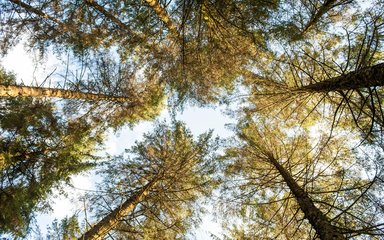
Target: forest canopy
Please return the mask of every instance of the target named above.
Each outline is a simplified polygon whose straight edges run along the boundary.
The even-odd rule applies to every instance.
[[[217,235],[211,234],[210,239],[384,239],[384,164],[383,160],[384,102],[384,0],[330,0],[256,0],[123,0],[38,0],[0,0],[0,53],[3,60],[18,46],[23,45],[25,51],[36,55],[35,69],[44,70],[50,58],[56,58],[56,69],[37,80],[32,74],[29,80],[18,78],[17,73],[23,71],[23,66],[15,66],[15,73],[0,65],[0,236],[21,239],[36,237],[40,239],[191,239],[204,216],[216,216],[222,231]],[[76,201],[84,204],[65,218],[53,221],[45,235],[36,231],[35,216],[52,211],[52,199],[66,195],[77,174],[89,174],[96,183],[96,189],[86,189]],[[231,137],[215,137],[216,129],[198,134],[177,118],[191,107],[222,109],[233,122],[226,127],[233,132]],[[109,154],[106,144],[111,136],[144,122],[152,122],[152,128],[131,146],[132,139],[125,139],[120,143],[126,145],[120,154]],[[206,123],[205,116],[195,116],[199,126]]]

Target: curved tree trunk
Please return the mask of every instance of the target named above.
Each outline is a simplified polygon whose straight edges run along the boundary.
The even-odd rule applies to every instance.
[[[83,93],[85,92],[67,90],[55,88],[49,88],[35,87],[12,85],[0,85],[0,97],[15,97],[19,96],[28,97],[54,97],[68,99],[78,99],[94,101],[100,101],[105,100],[103,101],[124,102],[131,102],[132,100],[127,97],[122,97],[110,95],[89,93]]]
[[[144,199],[148,194],[150,189],[156,184],[156,180],[153,180],[147,184],[138,192],[128,199],[122,204],[111,212],[101,220],[83,235],[78,240],[102,240],[105,235],[117,225],[122,218],[126,216],[134,209],[136,205]]]
[[[271,155],[268,159],[271,164],[277,169],[290,189],[299,205],[302,212],[304,213],[305,217],[310,223],[322,240],[345,240],[346,238],[340,233],[336,227],[332,225],[324,214],[315,206],[313,202],[308,195],[296,182],[283,166],[279,164],[277,160]]]
[[[349,90],[363,88],[367,88],[380,86],[384,86],[384,62],[376,65],[369,67],[364,68],[359,70],[350,72],[346,74],[336,77],[305,86],[299,88],[294,91],[301,92],[327,92]]]

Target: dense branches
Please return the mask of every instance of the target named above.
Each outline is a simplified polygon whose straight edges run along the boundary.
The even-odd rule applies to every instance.
[[[377,165],[374,174],[367,172],[368,176],[361,176],[356,173],[361,169],[359,161],[364,161],[356,157],[340,139],[331,139],[325,138],[315,145],[310,144],[309,140],[315,140],[301,130],[291,137],[293,129],[284,129],[275,125],[270,127],[265,124],[258,127],[254,122],[250,121],[239,126],[238,133],[240,140],[237,147],[233,147],[228,150],[228,163],[225,171],[229,178],[224,188],[225,203],[230,211],[238,211],[244,222],[247,237],[263,239],[273,238],[282,239],[291,239],[300,237],[311,238],[318,236],[322,239],[342,239],[358,235],[380,235],[384,234],[380,219],[383,213],[379,206],[375,206],[375,186],[381,187],[381,183],[378,179],[381,175],[382,167]],[[235,235],[241,233],[240,229],[233,229]],[[374,159],[366,159],[366,164]]]
[[[155,129],[153,133],[145,135],[144,141],[138,142],[131,150],[127,150],[127,154],[114,158],[103,171],[106,176],[100,190],[105,194],[101,195],[93,194],[92,199],[96,202],[92,204],[99,216],[105,216],[84,235],[86,239],[99,239],[113,229],[118,236],[139,239],[151,238],[160,234],[166,239],[170,236],[179,237],[183,236],[190,225],[193,225],[192,217],[196,217],[193,208],[198,198],[209,194],[217,181],[212,176],[216,167],[212,159],[218,142],[211,140],[211,132],[199,136],[198,140],[194,140],[191,134],[182,123],[177,122],[169,127],[161,123]]]
[[[45,210],[50,205],[45,200],[54,188],[58,188],[63,183],[69,181],[71,175],[88,169],[95,164],[90,161],[96,158],[93,154],[96,144],[101,141],[101,137],[97,131],[92,131],[92,126],[81,120],[71,120],[67,122],[55,114],[51,103],[28,99],[14,99],[7,101],[1,101],[0,126],[0,193],[1,203],[0,232],[10,232],[22,236],[27,233],[31,219],[35,212]]]
[[[0,51],[4,55],[23,39],[30,51],[38,50],[42,57],[52,53],[60,59],[68,58],[63,70],[51,74],[40,84],[27,85],[15,81],[15,76],[0,68],[0,202],[7,202],[0,205],[0,231],[22,236],[27,232],[33,213],[45,206],[48,194],[73,174],[93,166],[86,160],[93,157],[92,150],[101,139],[101,133],[110,127],[116,130],[128,124],[132,126],[142,120],[152,120],[158,116],[168,100],[169,108],[186,106],[187,102],[202,105],[245,100],[231,112],[240,122],[234,129],[238,137],[229,141],[225,156],[217,158],[214,153],[220,143],[211,140],[211,132],[194,138],[185,125],[174,120],[174,125],[157,124],[153,133],[144,135],[144,139],[121,156],[107,157],[96,174],[105,176],[98,190],[87,196],[91,203],[92,227],[82,230],[84,239],[102,239],[106,236],[128,239],[185,239],[197,221],[198,201],[202,196],[209,196],[222,178],[222,212],[229,214],[226,223],[232,237],[240,239],[335,239],[380,237],[384,235],[382,205],[383,169],[381,144],[384,126],[383,92],[384,82],[383,44],[384,28],[383,0],[366,2],[346,0],[269,0],[265,1],[243,0],[148,0],[144,1],[76,0],[0,0]],[[52,225],[62,237],[79,237],[79,225],[74,216]],[[170,109],[173,120],[178,116],[176,110]],[[223,172],[218,172],[216,167],[220,162]]]

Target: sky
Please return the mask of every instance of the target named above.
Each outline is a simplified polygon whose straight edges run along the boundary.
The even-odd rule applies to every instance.
[[[48,55],[46,59],[36,68],[33,60],[38,58],[32,53],[27,53],[22,44],[17,44],[0,62],[6,70],[11,71],[17,74],[18,82],[22,82],[26,85],[40,83],[61,64],[53,55]],[[90,174],[81,174],[72,178],[73,188],[66,188],[67,197],[61,196],[57,193],[52,198],[52,203],[53,211],[47,214],[38,214],[36,220],[41,232],[44,236],[47,230],[46,228],[55,218],[60,219],[71,215],[83,207],[81,202],[76,201],[79,196],[87,190],[94,190],[95,177]],[[214,136],[219,136],[223,138],[231,136],[233,133],[224,126],[229,123],[234,123],[234,120],[230,118],[223,113],[224,109],[220,107],[212,108],[187,107],[184,111],[176,116],[177,120],[184,121],[193,134],[197,136],[211,129],[214,129]],[[143,133],[149,132],[153,127],[153,122],[143,121],[138,124],[132,129],[124,128],[116,134],[110,131],[105,142],[105,152],[112,155],[122,153],[124,149],[129,148],[133,145],[135,141],[142,139]],[[220,225],[214,221],[212,215],[208,214],[203,217],[201,227],[195,231],[195,239],[210,239],[210,234],[220,235],[221,229]],[[162,121],[166,119],[169,123],[170,118],[167,110],[163,110],[158,120]]]

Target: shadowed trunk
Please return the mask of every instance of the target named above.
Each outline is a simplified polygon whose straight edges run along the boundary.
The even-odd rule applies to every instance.
[[[104,236],[116,226],[122,218],[128,215],[136,206],[140,202],[148,195],[149,191],[156,183],[156,178],[140,189],[141,190],[129,198],[122,204],[111,212],[101,220],[83,235],[78,240],[102,240]]]
[[[384,86],[384,62],[379,64],[354,71],[348,73],[337,77],[332,78],[312,84],[298,88],[296,91],[311,92],[328,92],[348,90],[363,88],[367,88],[380,86]]]
[[[304,214],[305,217],[310,223],[322,240],[345,240],[346,238],[340,233],[336,227],[332,225],[324,214],[315,206],[313,202],[308,195],[296,182],[283,166],[279,164],[277,160],[273,156],[269,156],[268,159],[271,164],[277,169],[290,189],[299,205],[301,210]]]
[[[0,85],[0,97],[16,97],[20,96],[27,97],[54,97],[68,99],[78,99],[94,101],[100,101],[105,100],[103,101],[124,102],[131,102],[132,100],[127,97],[122,97],[110,95],[89,93],[83,93],[85,92],[67,90],[54,88],[31,87],[25,86],[9,85]]]

